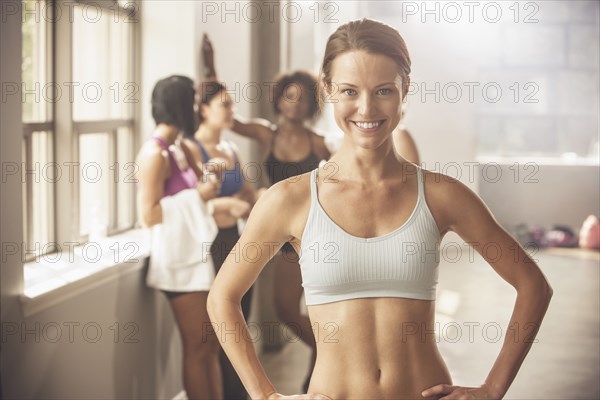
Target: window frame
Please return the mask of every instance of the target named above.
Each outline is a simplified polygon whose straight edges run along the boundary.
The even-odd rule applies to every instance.
[[[29,262],[45,254],[51,254],[65,244],[85,244],[89,239],[89,235],[80,235],[80,186],[81,172],[78,164],[74,171],[77,174],[71,183],[69,177],[69,166],[73,163],[80,163],[79,140],[81,136],[90,133],[106,132],[110,137],[110,162],[116,161],[119,153],[118,144],[118,128],[128,128],[130,132],[131,153],[130,157],[133,162],[139,142],[139,128],[140,102],[136,98],[131,105],[130,118],[77,121],[73,119],[73,103],[68,96],[60,96],[54,104],[48,104],[47,120],[42,122],[25,122],[22,115],[23,128],[22,133],[25,158],[22,165],[32,171],[34,163],[32,147],[32,137],[35,132],[47,132],[51,140],[51,161],[57,164],[62,172],[61,178],[46,184],[51,185],[52,206],[48,208],[53,222],[49,228],[49,242],[59,246],[39,246],[50,250],[45,252],[35,250],[35,254],[27,253],[24,262]],[[63,17],[56,20],[46,22],[46,35],[45,48],[40,51],[45,54],[46,83],[59,84],[73,81],[73,22],[66,17],[63,9]],[[131,50],[127,61],[132,81],[139,82],[140,72],[140,3],[136,0],[130,0],[125,5],[133,4],[133,14],[131,7],[124,8],[119,1],[99,1],[75,0],[75,4],[69,5],[73,10],[79,5],[92,4],[112,13],[119,12],[120,17],[133,17],[130,42]],[[135,187],[128,202],[119,202],[118,183],[111,180],[111,189],[108,222],[108,235],[114,235],[135,228]],[[32,179],[25,179],[23,183],[24,187],[24,241],[28,249],[34,249],[33,203],[32,199],[33,187]],[[127,226],[118,226],[119,207],[129,207],[132,217]],[[44,7],[55,6],[63,7],[60,0],[40,0]]]

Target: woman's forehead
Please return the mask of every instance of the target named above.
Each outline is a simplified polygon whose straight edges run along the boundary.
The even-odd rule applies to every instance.
[[[377,86],[383,83],[393,82],[400,83],[401,79],[396,62],[391,58],[385,55],[368,53],[364,51],[355,51],[345,53],[335,58],[332,64],[331,81],[337,84],[349,83],[358,86],[358,85]]]

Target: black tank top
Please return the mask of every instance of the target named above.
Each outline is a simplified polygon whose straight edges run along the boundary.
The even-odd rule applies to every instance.
[[[303,160],[296,162],[283,161],[276,158],[274,154],[274,144],[276,132],[276,129],[273,129],[273,137],[271,145],[271,149],[269,155],[264,163],[272,185],[282,180],[298,175],[309,172],[318,167],[320,161],[318,157],[314,152],[312,140],[309,136],[310,151],[309,155]]]

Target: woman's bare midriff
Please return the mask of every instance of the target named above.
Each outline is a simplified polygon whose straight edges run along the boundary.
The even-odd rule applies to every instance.
[[[363,298],[307,307],[317,342],[317,358],[309,389],[309,393],[321,393],[333,399],[423,399],[420,392],[437,384],[452,383],[450,375],[437,347],[437,337],[434,331],[435,302],[400,298]]]

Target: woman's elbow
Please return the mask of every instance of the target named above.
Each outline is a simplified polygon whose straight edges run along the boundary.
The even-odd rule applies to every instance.
[[[529,278],[524,280],[518,284],[514,285],[517,293],[534,298],[541,299],[545,299],[548,304],[553,296],[553,289],[549,282],[543,274],[541,274],[538,276]]]
[[[218,295],[218,292],[212,288],[211,289],[208,294],[207,303],[207,310],[210,320],[214,322],[216,320],[217,316],[217,307],[218,303],[219,303],[217,299]]]
[[[545,299],[547,303],[549,303],[553,295],[553,289],[549,282],[548,281],[543,275],[538,281],[535,287],[535,296],[541,299]]]
[[[546,296],[548,300],[549,303],[553,295],[553,289],[552,287],[546,279],[545,292]]]

